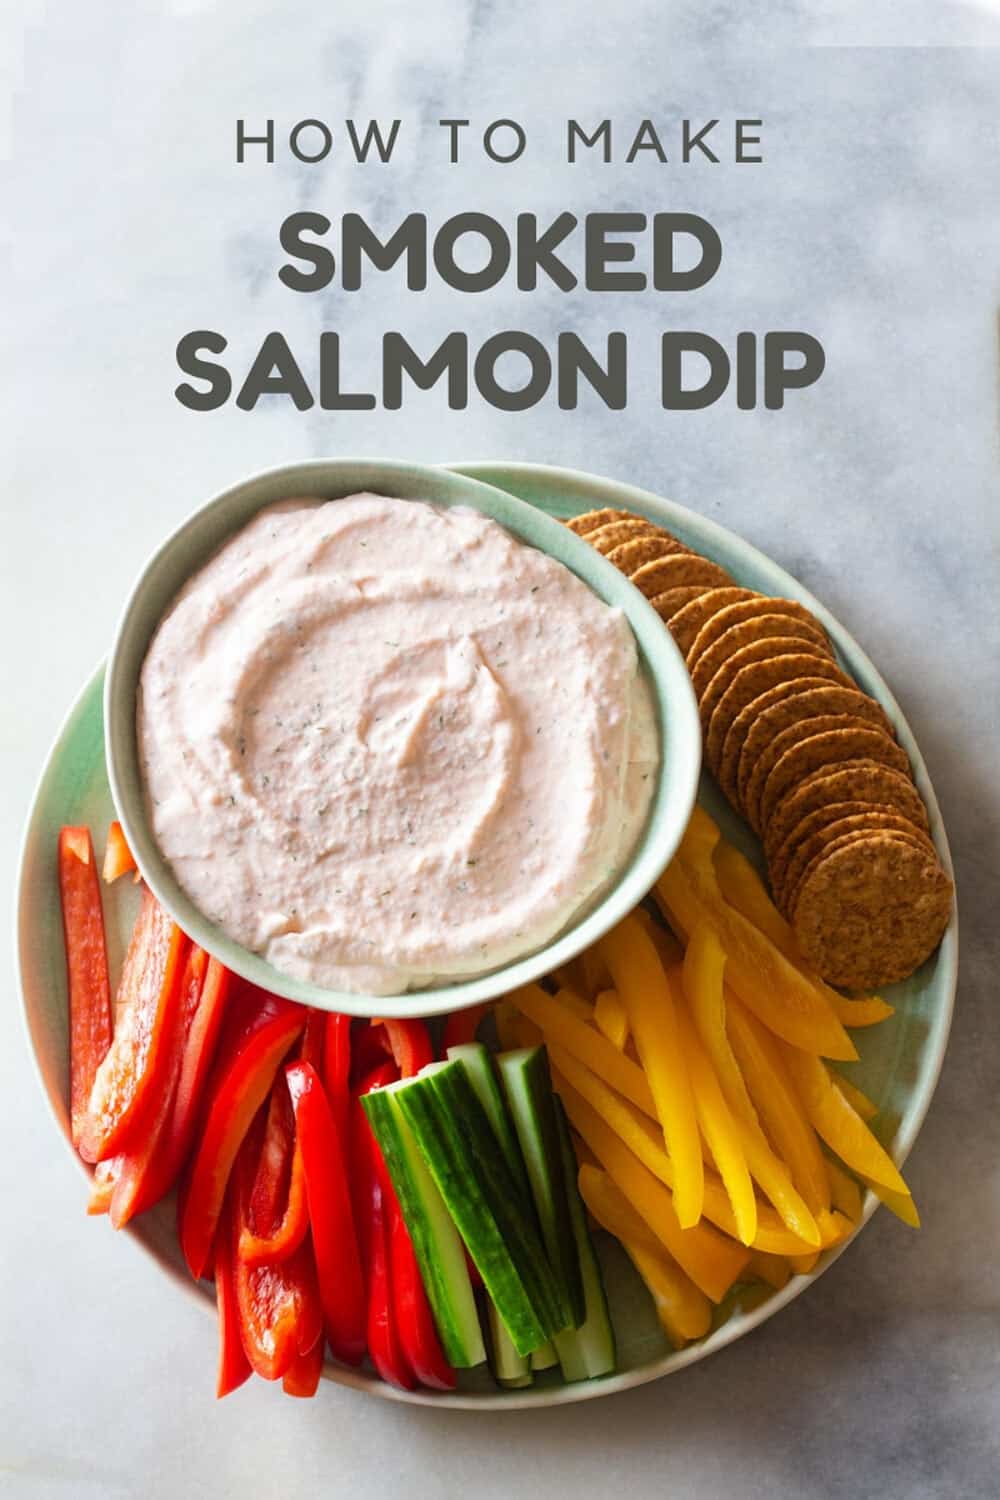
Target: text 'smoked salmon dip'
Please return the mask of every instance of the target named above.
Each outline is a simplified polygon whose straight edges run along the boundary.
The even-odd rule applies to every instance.
[[[652,703],[628,622],[566,568],[476,512],[363,494],[329,502],[290,500],[264,510],[186,584],[155,632],[141,673],[137,729],[152,832],[183,890],[210,921],[286,974],[335,989],[386,995],[485,972],[542,947],[603,892],[628,858],[648,814],[659,750]]]

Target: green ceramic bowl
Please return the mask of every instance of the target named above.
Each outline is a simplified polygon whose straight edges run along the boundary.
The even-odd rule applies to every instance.
[[[104,702],[106,750],[111,791],[123,829],[145,880],[180,927],[236,973],[270,991],[311,1006],[359,1015],[435,1015],[487,1000],[551,971],[594,943],[646,894],[673,854],[686,825],[697,790],[701,743],[697,708],[683,660],[655,612],[636,589],[588,545],[537,508],[500,489],[435,467],[347,459],[304,462],[272,469],[233,486],[204,505],[167,540],[142,571],[121,617],[108,662]],[[630,621],[653,692],[662,745],[657,782],[644,832],[619,878],[597,905],[545,947],[501,968],[467,980],[389,997],[340,992],[290,977],[225,935],[199,911],[180,887],[155,842],[145,814],[135,727],[137,687],[142,664],[155,628],[185,581],[264,506],[290,496],[313,496],[329,500],[365,490],[400,498],[473,508],[495,520],[526,543],[560,560],[608,603],[620,607]]]

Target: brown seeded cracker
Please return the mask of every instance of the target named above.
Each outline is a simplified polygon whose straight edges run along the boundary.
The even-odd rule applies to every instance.
[[[801,651],[804,642],[795,641],[795,650],[741,667],[720,700],[709,722],[705,745],[706,760],[713,770],[719,765],[723,743],[729,728],[738,713],[747,705],[777,684],[803,678],[820,679],[851,687],[855,686],[844,672],[830,660]]]
[[[628,577],[644,564],[662,557],[679,553],[689,554],[689,550],[680,542],[664,533],[638,536],[619,545],[606,554],[609,561]]]
[[[697,694],[703,727],[708,727],[713,712],[738,673],[746,667],[761,661],[777,660],[790,653],[802,657],[810,664],[817,661],[831,663],[828,653],[813,642],[789,636],[780,636],[762,639],[743,646],[721,664],[701,693]]]
[[[882,728],[854,715],[820,715],[800,720],[784,729],[767,745],[757,761],[748,780],[743,802],[747,818],[753,827],[759,828],[761,816],[761,801],[764,789],[772,771],[785,753],[795,745],[814,736],[836,730],[864,730],[879,734],[886,734]]]
[[[577,535],[584,536],[599,528],[616,521],[632,519],[643,519],[627,511],[607,508],[589,511],[569,519],[564,524]]]
[[[760,616],[782,615],[801,622],[821,643],[827,640],[825,632],[808,610],[796,601],[756,595],[731,603],[719,609],[707,619],[695,637],[686,655],[691,668],[703,653],[734,626],[742,625]],[[803,633],[798,631],[789,631],[790,635]]]
[[[759,716],[777,704],[802,693],[830,686],[838,691],[848,691],[822,677],[806,677],[806,678],[781,681],[766,689],[742,708],[728,728],[724,739],[719,770],[716,774],[727,795],[734,806],[740,806],[738,794],[738,768],[743,742]]]
[[[735,757],[735,780],[739,803],[744,804],[747,783],[760,755],[778,734],[800,720],[827,714],[848,714],[892,732],[891,722],[879,704],[860,690],[829,684],[817,684],[799,692],[791,692],[784,684],[776,695],[765,702],[763,698],[748,706],[734,722],[724,744],[722,772],[725,779]]]
[[[902,818],[911,829],[926,836],[926,831],[918,824],[889,804],[857,800],[845,800],[819,806],[802,816],[774,851],[768,862],[768,871],[772,890],[778,892],[784,885],[790,863],[803,843],[834,823],[846,818],[868,813]]]
[[[684,607],[683,613],[679,611],[672,621],[671,628],[678,646],[685,657],[702,626],[719,610],[737,602],[762,598],[752,590],[734,587],[701,589],[697,600]]]
[[[816,867],[835,851],[849,844],[856,844],[872,837],[875,833],[922,848],[927,847],[911,834],[890,829],[874,830],[858,829],[852,832],[848,832],[827,843],[823,850],[813,858],[799,874],[794,887],[788,893],[787,918],[790,922],[800,893],[806,881]]]
[[[858,758],[870,759],[887,765],[903,774],[909,774],[909,763],[905,752],[883,731],[866,726],[862,728],[831,730],[805,739],[788,749],[770,772],[761,797],[758,828],[766,826],[772,809],[777,805],[785,791],[818,767]]]
[[[802,640],[817,648],[824,656],[832,658],[832,654],[824,637],[811,626],[794,618],[778,614],[762,615],[738,625],[733,626],[696,657],[697,639],[687,657],[687,665],[698,700],[721,666],[744,647],[759,641],[778,639],[791,639]]]
[[[823,855],[845,837],[871,831],[890,831],[901,835],[932,851],[933,847],[929,838],[910,820],[898,814],[870,810],[838,818],[826,824],[801,840],[788,862],[780,881],[774,869],[770,870],[772,888],[776,902],[783,911],[790,910],[801,879],[812,865],[813,860]]]
[[[874,833],[830,851],[811,871],[800,890],[792,924],[802,956],[829,982],[853,990],[874,990],[908,976],[930,956],[943,934],[952,910],[953,886],[935,855],[890,833]]]
[[[717,565],[694,554],[677,554],[655,560],[640,567],[631,577],[633,584],[641,590],[648,599],[670,589],[692,585],[721,586],[730,583],[729,575]]]
[[[653,596],[650,602],[662,619],[669,624],[672,631],[675,617],[690,603],[702,597],[708,591],[702,584],[678,588],[673,588]]]
[[[765,855],[769,861],[791,831],[802,818],[816,809],[847,800],[875,803],[903,814],[925,831],[929,828],[927,813],[919,794],[909,777],[883,764],[864,759],[858,759],[835,766],[825,765],[790,789],[772,811],[764,835]]]
[[[658,533],[653,523],[637,518],[630,518],[609,523],[585,534],[584,540],[605,556],[621,544],[639,537],[655,537]]]

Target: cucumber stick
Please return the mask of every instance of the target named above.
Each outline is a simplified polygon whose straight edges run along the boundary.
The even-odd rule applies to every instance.
[[[390,1085],[382,1092],[391,1096],[412,1132],[422,1157],[462,1237],[519,1355],[528,1355],[571,1322],[572,1313],[549,1261],[532,1217],[502,1151],[497,1152],[492,1126],[461,1062],[451,1061],[424,1069],[419,1076]]]
[[[487,1116],[497,1142],[521,1190],[526,1204],[531,1204],[530,1190],[521,1154],[488,1049],[481,1043],[473,1042],[448,1048],[447,1056],[450,1061],[460,1062]],[[530,1357],[518,1354],[494,1303],[487,1298],[487,1314],[490,1336],[491,1368],[498,1383],[508,1388],[523,1388],[533,1383],[532,1371],[559,1362],[551,1341],[542,1347],[544,1351],[534,1351]],[[546,1364],[538,1363],[540,1357],[545,1358]]]
[[[554,1340],[565,1380],[575,1381],[593,1378],[611,1373],[616,1369],[616,1348],[601,1268],[590,1236],[585,1208],[578,1189],[578,1167],[569,1127],[561,1099],[555,1096],[557,1128],[569,1203],[570,1218],[578,1253],[586,1304],[586,1318],[579,1328],[558,1334]]]
[[[577,1245],[573,1230],[553,1091],[545,1047],[539,1046],[500,1054],[497,1063],[526,1168],[548,1258],[571,1311],[571,1326],[579,1327],[586,1317],[586,1305]]]
[[[445,1354],[453,1366],[466,1369],[484,1361],[486,1354],[462,1241],[418,1149],[412,1133],[389,1087],[363,1095],[362,1104],[388,1169],[411,1239]]]

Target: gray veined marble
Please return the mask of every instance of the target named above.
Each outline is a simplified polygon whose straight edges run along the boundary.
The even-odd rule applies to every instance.
[[[7,795],[0,810],[0,888],[9,910],[18,833],[41,757],[76,689],[106,647],[125,586],[152,545],[204,496],[257,466],[317,453],[537,459],[627,477],[721,520],[773,554],[831,606],[879,664],[911,719],[939,793],[958,866],[964,950],[955,1031],[939,1090],[909,1169],[927,1227],[914,1235],[882,1213],[820,1285],[743,1343],[675,1378],[606,1403],[507,1418],[411,1411],[331,1389],[308,1411],[259,1386],[213,1408],[213,1336],[207,1321],[105,1224],[85,1220],[83,1184],[46,1117],[8,989],[0,1072],[5,1114],[0,1493],[29,1500],[199,1493],[498,1495],[528,1486],[549,1494],[884,1500],[988,1500],[1000,1488],[1000,1341],[996,863],[998,855],[998,312],[1000,308],[999,5],[796,0],[768,7],[631,0],[608,9],[442,0],[337,5],[255,0],[98,0],[86,7],[17,0],[4,9],[5,213],[14,241],[6,259],[3,382],[2,703]],[[687,209],[713,221],[725,245],[720,273],[699,293],[568,295],[557,290],[403,294],[388,279],[359,293],[294,294],[277,280],[277,226],[291,211],[361,212],[383,227],[418,207],[435,222],[469,206],[495,214]],[[356,380],[371,379],[385,327],[428,349],[455,327],[475,341],[512,326],[550,340],[565,327],[596,343],[612,328],[628,333],[636,367],[624,415],[590,402],[567,414],[550,399],[522,414],[500,414],[478,399],[451,413],[434,393],[412,396],[399,412],[300,413],[279,400],[195,415],[173,400],[175,344],[184,331],[222,329],[238,364],[275,328],[311,362],[321,329],[339,330]],[[702,412],[663,412],[651,374],[659,330],[698,327],[728,342],[741,330],[811,329],[826,347],[827,373],[779,411],[738,411],[731,396]],[[568,116],[630,130],[648,116],[672,139],[679,119],[762,117],[765,164],[563,161]],[[396,162],[358,168],[340,148],[322,165],[234,166],[233,123],[237,117],[403,119]],[[520,162],[448,165],[437,120],[517,118],[529,134]]]

